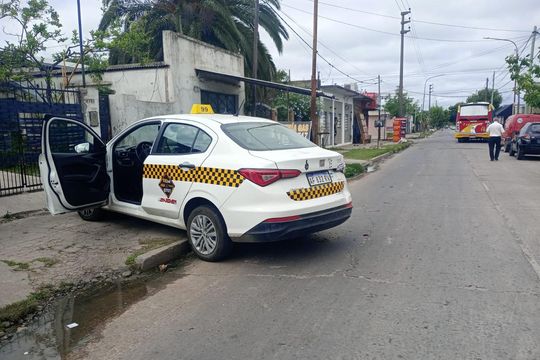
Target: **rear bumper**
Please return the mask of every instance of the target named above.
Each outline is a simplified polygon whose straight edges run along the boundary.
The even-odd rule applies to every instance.
[[[540,144],[522,144],[524,143],[520,144],[520,148],[522,148],[523,152],[529,154],[540,154]]]
[[[487,133],[466,133],[458,132],[456,133],[455,133],[454,137],[458,139],[461,138],[480,138],[485,139],[489,138],[489,134]]]
[[[278,241],[301,236],[331,228],[339,225],[343,223],[351,216],[352,210],[352,204],[348,204],[330,209],[307,214],[301,215],[290,221],[263,222],[257,225],[241,236],[230,239],[234,242],[269,242]]]

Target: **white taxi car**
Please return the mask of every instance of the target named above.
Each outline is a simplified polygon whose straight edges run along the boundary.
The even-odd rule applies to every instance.
[[[97,220],[105,209],[137,217],[186,230],[193,251],[203,260],[214,261],[224,258],[231,248],[231,242],[275,241],[299,236],[337,226],[349,218],[352,210],[352,201],[344,174],[344,158],[338,153],[320,148],[295,132],[271,120],[244,116],[204,114],[158,116],[136,122],[105,144],[91,128],[78,121],[55,117],[47,119],[43,125],[42,148],[39,163],[49,211],[53,214],[77,211],[84,220]]]

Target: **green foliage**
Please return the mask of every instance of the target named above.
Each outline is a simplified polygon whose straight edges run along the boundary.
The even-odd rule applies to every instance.
[[[348,151],[343,154],[346,159],[369,160],[381,155],[388,153],[395,153],[403,150],[410,146],[410,142],[405,142],[403,143],[387,145],[381,148],[365,148],[355,149]]]
[[[293,93],[280,92],[280,93],[275,96],[273,100],[272,106],[276,108],[279,121],[288,121],[288,108],[294,112],[294,120],[310,121],[310,98],[309,96]]]
[[[443,109],[441,106],[433,106],[429,111],[429,123],[431,127],[436,128],[440,128],[450,122],[450,116],[448,110]]]
[[[356,176],[364,172],[365,171],[363,166],[360,164],[350,163],[352,164],[346,164],[345,170],[345,174],[346,178],[351,178]]]
[[[491,102],[491,97],[492,89],[486,89],[484,88],[477,91],[469,96],[466,101],[467,103],[486,102]],[[502,96],[496,88],[493,92],[493,104],[494,108],[498,108],[502,102]]]
[[[396,117],[399,115],[399,95],[397,90],[394,95],[388,96],[384,105],[384,110],[390,114],[391,116]],[[403,95],[404,102],[403,103],[403,107],[405,112],[404,116],[413,114],[418,113],[420,109],[418,103],[412,98],[408,97],[408,94],[404,92]]]
[[[13,33],[8,34],[12,40],[6,40],[4,45],[0,50],[0,81],[15,80],[25,79],[31,77],[30,73],[36,69],[43,69],[44,59],[40,54],[46,50],[46,43],[54,41],[59,44],[65,43],[66,38],[62,36],[61,28],[62,28],[57,12],[50,6],[46,0],[30,0],[24,5],[18,0],[10,0],[0,5],[0,19],[5,19],[19,26]]]
[[[537,109],[540,108],[540,66],[538,63],[531,66],[532,62],[531,56],[530,54],[523,58],[518,58],[515,56],[510,56],[506,58],[507,66],[512,80],[516,80],[518,90],[524,93],[523,97],[526,103],[530,106]],[[537,51],[538,55],[535,57],[540,61],[540,51]]]
[[[107,30],[119,23],[122,32],[132,31],[134,24],[139,24],[143,30],[149,42],[145,48],[147,57],[156,60],[163,60],[162,35],[162,30],[171,30],[228,50],[241,53],[245,60],[245,76],[251,76],[253,29],[252,25],[254,8],[254,2],[250,0],[178,0],[174,1],[164,0],[143,0],[139,1],[125,0],[104,0],[104,13],[99,26],[99,30]],[[288,33],[278,17],[277,12],[280,8],[280,0],[269,0],[260,3],[260,25],[269,36],[280,53],[283,47],[283,39],[288,39]],[[273,79],[276,70],[270,54],[265,45],[259,39],[258,77],[264,79]],[[125,55],[122,47],[111,52],[111,63],[134,62],[135,59]]]

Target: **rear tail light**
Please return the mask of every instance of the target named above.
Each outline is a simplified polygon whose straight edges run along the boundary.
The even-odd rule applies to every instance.
[[[295,216],[291,216],[278,218],[271,218],[264,221],[266,223],[282,223],[300,220],[303,217],[296,215]]]
[[[302,172],[298,170],[288,170],[266,169],[240,169],[238,172],[244,177],[254,183],[258,185],[263,187],[275,182],[280,179],[298,177]]]

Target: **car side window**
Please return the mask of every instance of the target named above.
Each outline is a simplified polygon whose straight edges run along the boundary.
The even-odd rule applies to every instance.
[[[201,153],[206,151],[212,140],[210,136],[195,126],[184,124],[170,123],[164,130],[155,153],[162,154],[178,154]]]
[[[129,148],[137,146],[140,142],[149,142],[153,144],[156,138],[159,131],[159,124],[155,123],[151,123],[153,124],[148,124],[138,127],[129,133],[123,138],[115,144],[115,149],[116,147],[123,148]]]
[[[50,123],[48,128],[49,136],[49,145],[51,153],[80,154],[85,153],[92,153],[104,150],[103,149],[102,143],[91,133],[82,126],[74,122],[70,122],[62,120],[57,120],[53,119]]]
[[[530,131],[531,133],[540,134],[540,124],[532,124],[530,127]]]

